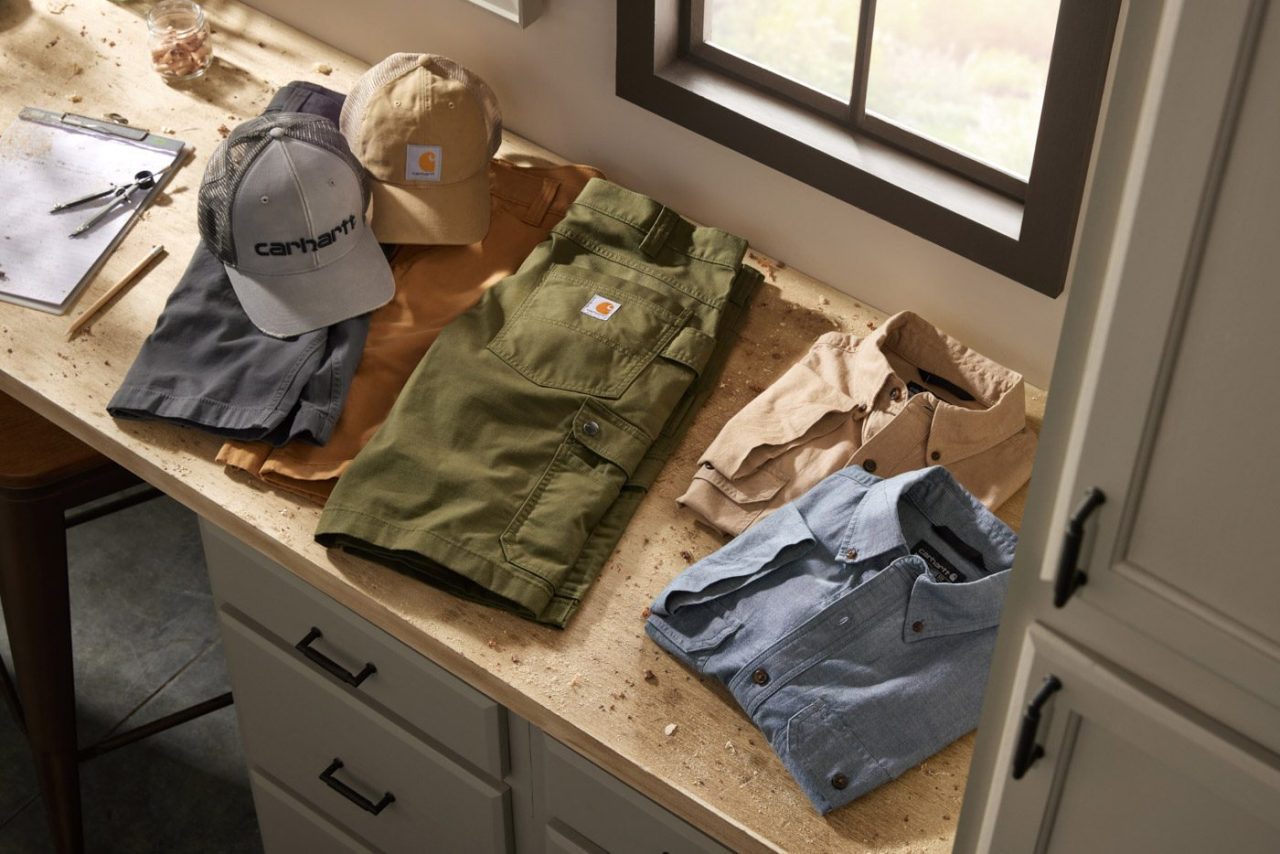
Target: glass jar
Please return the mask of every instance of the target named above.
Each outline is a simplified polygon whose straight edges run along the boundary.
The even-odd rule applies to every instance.
[[[182,81],[195,79],[204,75],[212,62],[213,54],[209,24],[200,5],[190,0],[163,0],[153,6],[147,15],[148,43],[154,69],[168,81]]]

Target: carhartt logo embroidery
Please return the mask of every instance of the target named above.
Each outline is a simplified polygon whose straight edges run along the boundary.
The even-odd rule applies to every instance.
[[[621,306],[620,302],[598,295],[594,295],[582,308],[581,313],[600,320],[608,320],[616,313]]]
[[[406,149],[406,169],[405,180],[410,181],[424,181],[439,182],[442,177],[443,153],[442,146],[407,144]]]
[[[286,256],[294,254],[295,249],[301,253],[314,252],[335,243],[338,237],[347,234],[355,229],[357,222],[355,214],[351,214],[335,227],[314,237],[305,237],[283,242],[259,242],[254,245],[254,252],[261,256]]]

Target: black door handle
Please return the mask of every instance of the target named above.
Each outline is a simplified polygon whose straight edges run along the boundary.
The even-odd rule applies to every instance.
[[[349,685],[357,687],[377,670],[374,664],[367,662],[359,673],[353,674],[346,670],[334,661],[310,646],[313,641],[322,637],[322,633],[318,628],[313,626],[304,638],[296,644],[295,648],[310,660],[335,677]]]
[[[1087,580],[1087,574],[1078,568],[1079,556],[1084,536],[1084,526],[1089,516],[1106,501],[1104,493],[1096,487],[1092,487],[1086,493],[1082,501],[1068,520],[1060,554],[1057,572],[1055,579],[1053,604],[1058,608],[1063,607],[1078,587],[1084,585]]]
[[[395,801],[394,795],[390,792],[385,792],[379,801],[375,803],[357,792],[352,788],[335,777],[335,772],[343,767],[342,761],[335,757],[328,767],[319,775],[319,779],[357,806],[375,816],[379,814],[389,805]]]
[[[1016,743],[1012,768],[1012,776],[1015,781],[1021,779],[1035,762],[1044,755],[1044,749],[1036,740],[1042,707],[1054,693],[1062,688],[1062,682],[1055,676],[1050,674],[1028,704],[1024,711]]]

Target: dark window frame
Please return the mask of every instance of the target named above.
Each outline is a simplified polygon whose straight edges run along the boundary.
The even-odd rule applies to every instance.
[[[690,22],[701,0],[617,0],[616,90],[619,96],[1049,296],[1058,296],[1065,285],[1121,1],[1117,0],[1062,0],[1050,61],[1044,102],[1030,176],[1026,182],[865,113],[865,71],[875,0],[863,0],[852,116],[849,105],[701,42]]]

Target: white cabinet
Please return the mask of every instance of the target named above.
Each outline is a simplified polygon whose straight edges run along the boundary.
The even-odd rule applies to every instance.
[[[360,851],[555,854],[723,854],[727,850],[674,815],[295,577],[272,561],[202,519],[201,529],[264,846],[269,854]]]
[[[1023,710],[1051,677],[1062,687],[1051,693],[1037,725],[1011,721],[1018,736],[1025,727],[1039,757],[1019,780],[1006,783],[989,851],[1128,854],[1150,851],[1165,854],[1195,854],[1218,849],[1225,838],[1235,840],[1227,849],[1238,854],[1273,853],[1280,831],[1280,768],[1266,751],[1133,675],[1037,625],[1026,634],[1021,670],[1014,694]],[[1010,766],[1019,741],[1015,736],[1006,755]]]
[[[1280,88],[1280,8],[1268,2],[1165,2],[1129,4],[1068,310],[1041,449],[991,675],[956,851],[1119,852],[1274,851],[1280,836],[1280,568],[1274,533],[1280,482],[1275,426],[1280,422]],[[1068,519],[1086,491],[1095,489],[1106,499],[1082,522],[1083,546],[1076,562],[1062,561]],[[1040,713],[1034,741],[1043,751],[1019,780],[1013,772],[1024,715]],[[1053,607],[1055,581],[1081,581],[1061,605]],[[1062,686],[1034,702],[1050,675]]]

